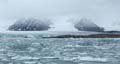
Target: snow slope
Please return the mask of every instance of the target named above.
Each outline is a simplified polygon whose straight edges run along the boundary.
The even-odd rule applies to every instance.
[[[67,21],[69,18],[61,18],[53,21],[54,23],[55,24],[51,26],[53,27],[48,31],[78,31],[74,26],[73,24]]]

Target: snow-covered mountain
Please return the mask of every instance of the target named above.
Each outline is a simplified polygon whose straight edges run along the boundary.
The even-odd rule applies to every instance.
[[[20,19],[17,21],[12,25],[8,28],[8,30],[17,31],[37,31],[48,30],[50,27],[51,22],[47,20],[42,20],[44,19],[40,20],[32,18],[28,18],[26,19]]]
[[[77,21],[74,25],[75,28],[81,31],[93,31],[100,32],[104,31],[104,28],[100,27],[94,23],[90,20],[85,18],[80,19],[82,20],[77,20]]]

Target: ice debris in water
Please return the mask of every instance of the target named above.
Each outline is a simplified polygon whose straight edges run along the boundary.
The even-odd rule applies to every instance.
[[[45,38],[47,39],[41,38],[36,39],[30,38],[21,38],[17,37],[15,38],[1,38],[0,41],[0,64],[10,64],[8,63],[15,64],[77,64],[81,63],[86,64],[119,64],[120,48],[120,39],[107,38],[103,39],[93,39],[89,38],[85,39],[79,38],[73,39],[69,38],[65,39],[53,39]],[[35,36],[37,36],[36,34]]]

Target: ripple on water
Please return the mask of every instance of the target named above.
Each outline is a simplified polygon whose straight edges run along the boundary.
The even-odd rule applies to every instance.
[[[120,39],[68,39],[43,39],[39,38],[35,39],[31,39],[25,38],[27,39],[23,39],[17,38],[19,39],[8,38],[10,39],[0,39],[0,64],[7,64],[11,63],[12,64],[120,64],[120,45]],[[28,36],[31,37],[33,36]]]

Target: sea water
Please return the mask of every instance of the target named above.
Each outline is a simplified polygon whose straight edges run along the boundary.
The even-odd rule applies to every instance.
[[[32,35],[20,34],[0,34],[0,64],[120,64],[120,38],[42,38],[43,35],[37,34]]]

